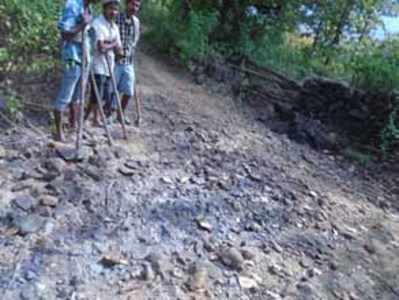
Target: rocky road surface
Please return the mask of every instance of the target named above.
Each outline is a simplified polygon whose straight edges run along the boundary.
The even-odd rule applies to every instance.
[[[83,162],[68,161],[73,143],[62,145],[51,142],[47,135],[42,136],[27,129],[13,128],[2,131],[0,153],[0,298],[5,300],[58,299],[88,300],[129,299],[260,299],[265,300],[290,299],[399,300],[399,199],[397,174],[383,174],[362,168],[333,153],[313,151],[309,146],[296,144],[283,135],[278,135],[256,121],[218,85],[200,86],[190,82],[188,76],[150,56],[141,54],[139,68],[139,79],[144,105],[141,128],[129,127],[129,142],[122,141],[119,125],[113,126],[112,132],[118,143],[113,149],[108,148],[102,129],[88,126],[85,134]],[[41,126],[40,131],[48,132],[48,128]]]

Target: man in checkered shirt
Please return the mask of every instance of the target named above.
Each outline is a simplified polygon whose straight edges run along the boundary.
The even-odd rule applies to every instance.
[[[119,29],[123,50],[123,56],[118,59],[115,68],[115,76],[117,83],[119,93],[122,95],[122,110],[125,111],[130,99],[134,96],[135,90],[135,76],[134,65],[135,51],[140,35],[140,23],[137,14],[141,4],[141,0],[126,0],[125,6],[126,10],[125,12],[119,14],[116,19],[116,23]],[[131,121],[125,116],[125,123],[129,125]],[[118,116],[119,120],[122,116]]]

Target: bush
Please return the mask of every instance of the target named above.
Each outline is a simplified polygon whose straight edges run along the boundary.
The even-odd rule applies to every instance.
[[[370,163],[372,160],[372,155],[368,153],[364,153],[358,150],[352,148],[348,148],[344,150],[344,155],[349,159],[355,161],[361,165],[361,166],[365,167],[370,164]]]
[[[38,71],[52,67],[56,60],[54,58],[58,52],[59,38],[59,34],[57,30],[56,23],[59,16],[62,0],[3,0],[0,6],[0,19],[4,20],[3,26],[6,31],[6,51],[3,50],[3,56],[7,54],[8,64],[8,68],[22,68],[29,71]]]
[[[191,59],[205,61],[209,56],[238,57],[244,57],[260,65],[272,68],[295,78],[302,78],[312,73],[327,76],[333,69],[337,72],[338,67],[335,63],[327,67],[324,63],[322,56],[311,57],[308,55],[310,43],[307,39],[295,38],[293,34],[287,34],[282,26],[268,22],[258,16],[254,20],[254,17],[245,17],[240,20],[238,35],[226,34],[232,32],[231,24],[223,25],[230,28],[220,27],[220,17],[218,11],[214,10],[207,5],[188,10],[187,15],[183,15],[185,11],[181,1],[166,0],[162,1],[149,0],[144,2],[141,16],[147,28],[144,36],[153,45],[162,51],[177,56],[185,62]],[[254,38],[254,29],[257,33]],[[225,30],[224,34],[219,32]]]
[[[183,61],[186,62],[190,59],[205,60],[210,54],[212,49],[209,40],[209,36],[213,29],[216,23],[217,18],[215,12],[209,11],[190,11],[188,17],[187,25],[186,29],[181,31],[181,33],[177,36],[178,40],[177,39],[176,45],[180,51],[180,56]]]
[[[361,45],[352,55],[346,66],[348,73],[351,73],[353,85],[360,88],[375,94],[387,95],[388,98],[399,86],[399,40],[387,40],[374,47],[368,43]],[[391,103],[393,107],[386,107],[391,110],[388,115],[384,126],[380,133],[380,147],[384,155],[387,155],[399,138],[399,102],[397,98],[395,103]]]
[[[146,24],[143,37],[151,42],[152,46],[163,52],[174,52],[177,46],[175,46],[181,25],[177,16],[179,6],[173,1],[164,1],[148,0],[143,3],[141,15],[142,23]]]
[[[187,62],[190,59],[194,59],[201,60],[207,57],[211,51],[209,40],[209,35],[213,29],[217,19],[215,12],[205,10],[199,11],[190,11],[188,15],[184,17],[184,22],[182,22],[182,10],[180,2],[172,1],[165,1],[161,2],[155,1],[149,1],[144,3],[142,17],[148,27],[144,35],[146,39],[150,40],[152,44],[162,51],[178,55],[183,62]]]
[[[395,142],[399,140],[399,100],[397,97],[396,101],[395,106],[393,110],[389,115],[387,122],[384,128],[381,133],[381,141],[380,146],[382,151],[385,156],[388,154]]]
[[[20,98],[16,92],[14,91],[8,91],[10,92],[6,93],[6,111],[9,116],[13,119],[15,119],[17,114],[22,108],[22,102]]]
[[[356,86],[366,90],[384,93],[389,93],[399,86],[399,40],[389,40],[380,44],[376,47],[366,44],[362,48],[352,55],[352,58],[347,67],[347,71],[352,73],[352,83]]]

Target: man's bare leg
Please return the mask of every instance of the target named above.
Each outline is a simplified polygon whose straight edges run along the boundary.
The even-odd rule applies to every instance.
[[[88,121],[86,120],[88,119],[90,115],[93,110],[93,105],[92,101],[89,101],[89,103],[86,110],[85,109],[84,121]]]
[[[54,110],[54,115],[56,130],[56,137],[55,135],[56,140],[60,141],[61,142],[65,142],[65,137],[63,127],[63,119],[62,112],[58,111],[59,110]]]
[[[76,129],[77,125],[77,117],[79,113],[79,110],[80,106],[78,103],[74,103],[70,105],[69,123],[71,129]]]
[[[123,95],[122,98],[121,103],[123,115],[125,116],[125,122],[128,123],[126,124],[131,123],[127,120],[125,112],[128,105],[129,101],[131,97],[127,95]],[[118,112],[118,121],[121,122],[121,117],[122,117],[119,111]],[[126,122],[127,121],[129,122]]]
[[[123,95],[122,99],[122,103],[121,104],[123,112],[125,112],[126,107],[127,108],[129,101],[131,97],[127,95]]]
[[[99,111],[97,105],[98,104],[93,104],[93,121],[92,125],[96,127],[99,127],[100,125],[98,118]]]
[[[91,113],[93,113],[93,117],[92,124],[94,126],[100,126],[100,124],[98,120],[98,108],[96,103],[92,101],[90,101],[87,108],[85,112],[84,120],[87,121],[90,116]]]

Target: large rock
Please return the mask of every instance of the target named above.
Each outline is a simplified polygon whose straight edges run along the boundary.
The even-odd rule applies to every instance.
[[[197,263],[190,267],[190,278],[188,282],[188,288],[192,291],[201,291],[206,289],[207,285],[208,272],[206,266],[203,264]]]
[[[13,217],[13,224],[18,230],[18,231],[21,235],[25,235],[35,233],[42,229],[44,225],[45,222],[43,218],[39,216],[35,215],[31,214],[33,215],[25,215],[27,216],[18,215]]]
[[[55,173],[59,175],[62,174],[63,170],[64,170],[66,165],[63,159],[55,157],[52,157],[44,162],[44,167],[50,172]]]
[[[39,201],[35,198],[29,195],[24,195],[26,196],[20,196],[16,198],[13,200],[13,204],[17,207],[25,211],[29,211],[36,207],[38,205]]]
[[[369,141],[372,135],[378,134],[386,123],[387,118],[392,109],[395,99],[393,94],[378,93],[374,91],[364,91],[350,87],[347,83],[319,77],[314,77],[303,80],[301,93],[297,100],[297,110],[307,116],[321,121],[325,125],[344,135],[359,140],[364,140]]]
[[[44,195],[40,197],[40,204],[44,206],[55,207],[58,205],[58,198],[50,195]]]
[[[253,279],[246,276],[239,276],[239,283],[241,288],[244,289],[256,289],[258,287],[258,283]]]
[[[7,154],[6,149],[2,146],[0,144],[0,159],[1,159],[5,158]]]
[[[142,271],[140,275],[142,280],[147,281],[152,281],[155,277],[156,275],[153,269],[151,264],[147,262],[146,262],[141,266],[143,267]]]
[[[155,274],[160,276],[162,278],[166,277],[165,276],[167,271],[171,269],[170,263],[164,255],[160,253],[157,253],[153,252],[146,256],[145,260],[150,263],[151,268],[154,272]]]
[[[236,248],[232,247],[228,248],[225,248],[221,249],[219,254],[222,261],[225,265],[233,269],[241,271],[243,267],[244,261],[244,259],[241,253]]]
[[[302,116],[304,115],[297,114],[288,132],[288,136],[293,140],[297,141],[298,143],[311,145],[314,148],[318,150],[329,149],[334,149],[338,143],[337,136],[331,132],[318,120],[313,119]]]

